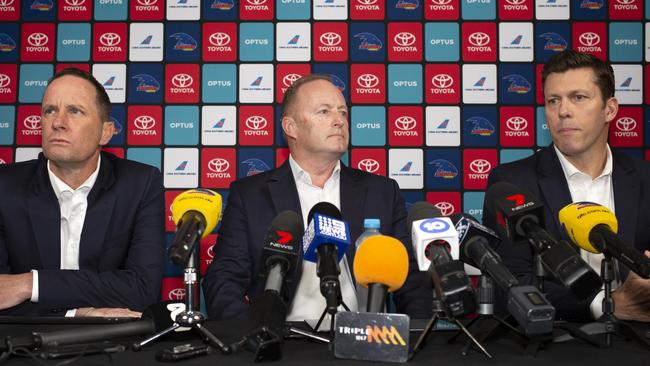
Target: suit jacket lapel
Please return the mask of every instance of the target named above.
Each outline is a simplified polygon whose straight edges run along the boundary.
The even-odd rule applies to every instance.
[[[343,220],[349,224],[351,240],[361,234],[363,230],[363,218],[366,195],[366,187],[365,183],[361,181],[360,176],[352,169],[345,166],[341,163],[340,186],[340,203]],[[346,252],[346,256],[353,280],[354,278],[353,258],[356,252],[355,243],[352,241]]]
[[[286,210],[292,210],[302,216],[302,211],[296,186],[288,159],[284,164],[279,167],[271,176],[267,183],[268,188],[270,193],[270,197],[273,203],[276,213]]]
[[[566,238],[557,215],[560,209],[572,202],[571,195],[562,168],[553,148],[552,145],[543,150],[538,165],[538,179],[540,190],[542,197],[539,197],[548,208],[551,213],[552,218],[552,222],[546,222],[547,230],[551,231],[549,225],[554,225],[555,232]]]
[[[618,232],[624,242],[634,246],[635,240],[635,231],[637,220],[639,214],[637,201],[640,194],[640,180],[633,166],[629,163],[617,153],[612,152],[613,156],[613,163],[612,180],[614,195],[615,212],[618,222]]]
[[[56,269],[60,268],[60,209],[57,199],[50,182],[47,170],[47,160],[40,154],[36,174],[30,186],[30,194],[27,198],[27,207],[31,223],[32,231],[35,236],[41,264],[43,269]]]
[[[80,240],[79,265],[81,269],[88,268],[96,268],[99,263],[108,232],[108,228],[112,217],[116,198],[115,194],[109,190],[115,180],[113,162],[106,154],[102,154],[100,170],[96,181],[88,196],[88,205]],[[90,258],[96,259],[90,263]]]

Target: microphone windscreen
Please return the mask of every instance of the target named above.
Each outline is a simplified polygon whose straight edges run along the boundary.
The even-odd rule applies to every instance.
[[[222,205],[222,198],[218,193],[207,189],[198,188],[183,192],[174,199],[171,208],[173,221],[177,225],[185,213],[189,211],[196,211],[202,214],[206,222],[206,227],[202,235],[202,239],[212,232],[219,221],[221,215]]]
[[[414,221],[430,218],[441,217],[443,216],[440,210],[435,207],[431,202],[420,201],[413,204],[409,211],[407,218],[407,228],[411,228]]]
[[[297,240],[301,238],[304,234],[304,228],[301,216],[295,212],[290,210],[286,210],[281,212],[273,219],[268,228],[265,243],[271,241],[275,240],[278,234],[277,231],[281,231],[291,233],[291,236]]]
[[[397,239],[389,236],[379,235],[374,235],[365,239],[356,250],[354,261],[354,274],[358,283],[365,287],[372,283],[379,283],[388,286],[388,292],[392,292],[400,288],[405,282],[408,272],[409,265],[408,254],[403,244]]]
[[[608,208],[592,202],[576,202],[568,205],[561,209],[558,214],[559,221],[571,240],[583,249],[593,253],[601,253],[591,243],[589,239],[590,233],[595,226],[600,225],[607,225],[615,234],[618,229],[618,225],[616,217]]]
[[[319,213],[321,215],[341,220],[342,218],[340,210],[336,206],[329,202],[319,202],[312,207],[308,214],[308,218],[307,222],[310,223],[312,220],[315,213]]]
[[[493,184],[486,190],[484,200],[485,204],[485,208],[484,217],[495,217],[497,210],[496,205],[497,199],[518,194],[522,192],[522,190],[516,186],[510,183],[501,181]]]

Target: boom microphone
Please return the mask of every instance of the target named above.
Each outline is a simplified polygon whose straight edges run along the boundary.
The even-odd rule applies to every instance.
[[[217,224],[220,218],[222,206],[222,200],[220,195],[213,191],[200,188],[186,191],[177,196],[172,203],[171,209],[173,220],[176,224],[177,229],[171,245],[168,251],[168,254],[173,263],[179,266],[185,266],[194,250],[197,240],[201,239],[210,234]]]
[[[650,260],[634,248],[623,242],[617,234],[618,226],[616,217],[608,208],[592,202],[578,202],[567,205],[559,211],[559,219],[572,241],[583,249],[593,253],[602,253],[617,259],[642,278],[650,279]]]
[[[303,237],[304,260],[317,263],[317,274],[320,279],[320,289],[326,300],[327,312],[331,314],[336,313],[336,309],[342,302],[342,298],[339,279],[340,271],[339,263],[350,243],[349,229],[347,223],[341,220],[341,213],[334,205],[328,202],[320,202],[313,206],[308,215],[309,224]]]
[[[514,242],[523,240],[527,241],[539,256],[544,267],[580,300],[589,299],[599,292],[602,284],[600,277],[565,240],[555,241],[544,228],[544,207],[532,194],[511,184],[504,182],[497,182],[488,188],[485,198],[487,215],[491,217],[496,217],[497,224],[502,227],[509,238]]]
[[[354,274],[357,282],[363,286],[369,288],[367,307],[367,312],[376,313],[384,311],[387,292],[393,292],[402,287],[407,277],[408,273],[409,261],[406,249],[400,241],[393,237],[381,235],[375,235],[367,238],[363,241],[357,249],[354,260]]]

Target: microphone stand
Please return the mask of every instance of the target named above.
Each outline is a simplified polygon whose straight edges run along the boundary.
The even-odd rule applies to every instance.
[[[444,320],[456,324],[460,330],[454,338],[461,334],[466,335],[471,342],[486,356],[491,359],[492,356],[486,349],[458,319],[449,315],[445,305],[442,300],[438,298],[436,291],[433,292],[433,315],[425,327],[417,341],[413,349],[413,357],[417,351],[421,349],[432,331],[440,320]]]
[[[201,324],[207,319],[205,315],[195,308],[195,303],[194,299],[198,283],[194,248],[192,248],[191,253],[185,268],[183,278],[186,290],[185,303],[185,310],[177,315],[173,324],[169,327],[141,341],[134,343],[131,348],[135,351],[139,351],[148,344],[181,327],[190,327],[202,336],[202,340],[217,348],[224,354],[230,354],[232,351],[230,347],[226,345]]]
[[[502,326],[522,337],[527,338],[524,334],[505,320],[494,314],[495,292],[494,282],[492,278],[484,274],[480,275],[477,290],[478,316],[471,320],[466,327],[468,330],[476,323],[476,328],[480,329],[481,322],[491,319],[497,320],[497,324],[489,329],[479,340],[479,342],[484,342],[498,329]],[[472,344],[468,339],[462,352],[464,356],[468,354]],[[448,343],[452,343],[463,333],[459,330],[455,335],[448,340]]]

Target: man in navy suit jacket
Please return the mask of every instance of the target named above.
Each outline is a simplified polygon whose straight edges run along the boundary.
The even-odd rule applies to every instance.
[[[42,101],[42,152],[38,159],[0,167],[0,295],[0,314],[12,315],[139,316],[139,312],[158,300],[164,264],[164,203],[161,174],[156,168],[122,159],[100,151],[113,135],[114,127],[110,119],[110,100],[102,87],[90,74],[74,69],[66,69],[51,78]]]
[[[542,78],[544,84],[545,112],[553,144],[539,151],[531,157],[495,168],[489,176],[488,186],[500,181],[509,182],[532,193],[544,204],[546,229],[554,238],[569,240],[558,219],[558,211],[569,203],[580,201],[594,201],[615,211],[622,240],[642,252],[650,249],[650,164],[609,149],[607,141],[610,122],[615,119],[619,106],[614,95],[614,77],[612,67],[590,55],[568,51],[554,57],[544,67]],[[636,274],[623,271],[627,278],[621,278],[623,284],[612,294],[615,301],[615,315],[621,319],[650,321],[650,281],[639,278]],[[559,282],[551,279],[545,281],[546,294],[557,310],[557,314],[564,319],[585,321],[600,314],[602,294],[581,302]],[[522,282],[535,285],[533,252],[526,243],[506,243],[499,248],[505,263]],[[598,258],[584,252],[582,256],[599,272]],[[485,224],[498,230],[496,218],[484,216]]]
[[[355,240],[363,231],[363,220],[368,217],[379,218],[381,222],[381,233],[395,237],[404,243],[409,255],[409,276],[404,286],[395,295],[397,310],[423,319],[431,314],[432,297],[431,280],[426,290],[426,279],[419,271],[410,246],[409,231],[406,226],[406,209],[396,181],[344,166],[338,159],[347,151],[349,138],[347,108],[342,94],[325,76],[311,75],[296,81],[284,96],[282,127],[290,149],[290,159],[277,169],[242,179],[232,183],[217,242],[214,251],[214,259],[205,276],[203,284],[209,317],[215,319],[246,317],[249,312],[248,301],[262,295],[266,280],[260,275],[263,270],[260,261],[265,233],[273,218],[280,212],[286,210],[302,213],[303,220],[315,202],[307,203],[310,191],[322,196],[334,192],[334,204],[339,203],[343,220],[349,223],[351,239]],[[292,303],[296,297],[314,305],[310,298],[322,298],[317,286],[311,286],[311,293],[303,283],[317,281],[313,272],[302,272],[305,263],[298,265],[297,273],[290,276],[293,281],[284,286],[283,291],[292,307],[290,313],[310,313],[300,308],[304,303]],[[351,274],[355,247],[351,244],[346,252],[347,265]],[[297,185],[294,175],[302,177]]]

